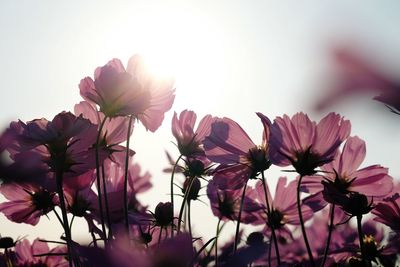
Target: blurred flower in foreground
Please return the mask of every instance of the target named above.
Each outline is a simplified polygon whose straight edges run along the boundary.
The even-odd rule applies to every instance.
[[[374,99],[384,103],[396,114],[400,114],[400,79],[395,79],[389,75],[380,65],[368,62],[367,58],[360,56],[353,52],[348,48],[338,48],[332,52],[336,62],[335,69],[334,79],[329,85],[330,89],[324,95],[316,104],[314,108],[318,111],[324,110],[343,100],[352,96],[369,95],[375,95]]]

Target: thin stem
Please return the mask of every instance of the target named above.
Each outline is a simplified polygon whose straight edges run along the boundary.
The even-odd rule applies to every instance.
[[[53,210],[58,220],[62,226],[63,227],[64,227],[63,222],[61,218],[54,208],[53,209]]]
[[[193,238],[192,234],[191,221],[191,202],[192,201],[188,200],[188,225],[190,237]]]
[[[109,208],[108,196],[107,192],[106,183],[105,173],[104,164],[102,164],[101,167],[102,179],[103,187],[104,199],[106,212],[106,216],[108,228],[108,237],[109,241],[111,239],[113,235],[112,231],[110,215]]]
[[[7,248],[5,248],[4,253],[5,253],[5,257],[6,265],[8,267],[13,267],[13,263],[11,259],[10,254]]]
[[[181,154],[176,161],[173,167],[171,175],[170,186],[171,202],[173,214],[174,214],[174,192],[173,188],[174,184],[174,176],[176,168],[179,162],[183,155]],[[172,239],[174,236],[173,226],[172,228],[171,235]],[[178,226],[178,228],[178,233],[180,230]],[[178,223],[179,225],[179,220]]]
[[[244,186],[242,196],[241,198],[239,211],[238,220],[236,228],[235,237],[234,248],[233,253],[235,256],[238,245],[239,239],[239,231],[241,219],[242,212],[244,200],[245,195],[247,186],[247,181]]]
[[[215,243],[215,267],[219,266],[218,265],[218,239],[220,231],[220,226],[221,218],[219,218],[217,225],[216,236],[215,241],[214,245]]]
[[[301,201],[300,197],[301,191],[300,193],[301,182],[303,178],[303,175],[301,175],[298,182],[297,187],[297,206],[299,217],[301,228],[304,240],[307,250],[310,262],[312,267],[315,267],[315,264],[310,246],[308,240],[305,227],[301,209]]]
[[[360,246],[361,256],[363,263],[367,263],[367,261],[365,253],[365,248],[363,238],[364,237],[362,229],[362,215],[358,215],[360,216],[357,216],[357,224],[359,239]]]
[[[158,247],[160,245],[162,233],[163,228],[161,225],[160,227],[158,241]]]
[[[271,225],[268,225],[271,227],[272,237],[275,246],[276,258],[277,256],[278,267],[281,263],[280,258],[279,248],[278,244],[274,227],[274,226],[271,222]],[[263,170],[261,173],[262,175],[262,183],[264,191],[266,201],[267,211],[267,216],[270,217],[271,215],[271,209],[269,203],[267,191],[267,188],[265,178]]]
[[[72,242],[71,237],[68,220],[67,213],[64,196],[63,187],[63,172],[57,170],[56,175],[56,179],[57,189],[59,197],[60,205],[62,213],[62,218],[63,226],[66,238],[67,246],[68,262],[70,267],[72,267],[72,259],[73,261],[71,247]]]
[[[94,247],[98,248],[96,247],[98,247],[97,244],[97,240],[93,231],[90,231],[92,238],[92,240]]]
[[[96,169],[96,179],[98,195],[98,201],[100,217],[100,220],[104,237],[104,241],[105,245],[107,243],[106,232],[103,214],[102,194],[101,189],[100,170],[99,149],[99,144],[101,133],[107,118],[107,116],[105,116],[100,125],[97,136],[96,140],[95,149]]]
[[[133,118],[131,114],[129,117],[129,121],[127,135],[126,155],[125,158],[125,168],[124,187],[124,211],[125,225],[126,231],[129,237],[129,230],[128,211],[128,198],[127,194],[128,188],[128,171],[129,155],[130,135],[132,124]]]
[[[226,224],[224,223],[226,222],[222,222],[222,226],[221,224],[219,231],[217,228],[218,232],[217,231],[218,235],[220,234]],[[214,239],[214,241],[211,246],[209,252],[208,250],[208,254],[210,254],[212,250],[213,250],[215,245],[216,245],[216,239]]]
[[[272,232],[269,240],[270,241],[269,244],[268,248],[269,246],[268,253],[268,267],[271,267],[271,262],[272,246],[272,240],[271,242],[272,236]]]
[[[70,233],[71,231],[71,237],[72,235],[72,227],[75,217],[75,216],[74,214],[69,225]]]
[[[329,252],[329,248],[332,234],[334,222],[334,214],[335,204],[331,204],[330,214],[330,218],[328,234],[326,245],[325,249],[324,254],[323,260],[321,264],[321,267],[324,267],[327,257],[327,256]]]
[[[189,185],[186,190],[184,196],[184,198],[182,202],[179,214],[178,221],[178,233],[180,233],[181,224],[184,208],[185,204],[187,201],[188,196],[190,191],[191,191],[192,184],[194,179],[193,177],[190,177]]]

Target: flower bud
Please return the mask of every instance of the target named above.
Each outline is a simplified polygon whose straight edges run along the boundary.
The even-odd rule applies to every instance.
[[[173,221],[173,210],[172,205],[170,202],[166,202],[166,203],[161,202],[156,206],[154,215],[156,222],[157,225],[160,226],[166,226],[170,225]]]

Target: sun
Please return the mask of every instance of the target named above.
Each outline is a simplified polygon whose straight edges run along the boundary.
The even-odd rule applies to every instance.
[[[209,83],[219,83],[218,79],[221,79],[221,70],[224,70],[227,61],[225,53],[226,49],[224,36],[218,27],[218,22],[210,21],[193,11],[177,11],[172,9],[170,10],[160,10],[159,12],[152,10],[152,14],[144,14],[139,32],[133,36],[138,47],[137,52],[141,54],[147,67],[153,75],[164,77],[174,77],[177,83],[185,86],[199,80],[199,76],[207,75],[207,79]]]

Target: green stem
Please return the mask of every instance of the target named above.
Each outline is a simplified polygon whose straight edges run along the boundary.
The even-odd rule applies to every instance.
[[[189,198],[188,203],[188,225],[190,237],[193,238],[192,234],[191,221],[191,202]]]
[[[110,215],[109,208],[108,198],[106,184],[105,172],[104,168],[104,164],[102,164],[101,169],[102,177],[103,189],[105,206],[106,212],[106,216],[108,228],[108,239],[111,239],[113,235],[112,231]]]
[[[99,148],[99,144],[101,133],[107,118],[107,116],[105,116],[100,125],[97,136],[96,141],[95,148],[96,168],[96,179],[98,195],[98,200],[100,220],[104,236],[104,240],[103,238],[105,245],[107,242],[106,235],[106,231],[105,227],[104,218],[102,199],[100,172]]]
[[[66,238],[67,247],[68,261],[70,267],[72,267],[72,261],[73,261],[71,248],[72,244],[71,236],[69,226],[67,215],[67,213],[64,196],[63,187],[63,172],[57,170],[56,173],[56,179],[57,189],[59,197],[60,205],[62,213],[62,221],[65,234]]]
[[[367,263],[367,261],[365,253],[365,248],[363,238],[364,236],[362,228],[362,215],[358,215],[357,218],[357,224],[359,239],[360,246],[361,256],[363,263]],[[370,261],[369,264],[370,266]]]
[[[235,255],[236,253],[239,241],[239,231],[241,219],[242,212],[245,195],[247,186],[247,181],[244,186],[240,203],[240,205],[238,219],[237,225],[236,227],[235,238],[233,254]]]
[[[331,204],[330,214],[330,218],[328,234],[326,245],[325,249],[324,254],[323,260],[321,264],[321,267],[324,267],[327,257],[327,256],[329,252],[329,248],[332,234],[334,222],[334,214],[335,204]]]
[[[301,228],[303,236],[310,262],[312,267],[315,267],[315,264],[311,249],[309,244],[307,236],[303,218],[301,208],[301,201],[300,197],[301,191],[300,193],[301,182],[303,178],[303,176],[301,175],[298,182],[297,187],[297,206],[299,217]]]
[[[195,177],[190,177],[189,180],[190,178],[189,184],[185,192],[183,201],[182,202],[179,214],[178,221],[178,233],[180,233],[182,218],[185,204],[189,195],[189,193],[191,189],[194,178]]]
[[[220,231],[220,225],[221,219],[219,218],[217,225],[216,236],[215,241],[214,245],[215,243],[215,267],[219,266],[218,265],[218,239]]]
[[[271,267],[271,262],[272,246],[272,240],[271,242],[272,236],[272,232],[271,235],[269,239],[270,243],[269,241],[268,252],[268,267]]]
[[[129,238],[129,230],[128,211],[128,198],[127,194],[128,180],[128,171],[129,155],[130,135],[132,124],[132,122],[133,118],[131,114],[129,117],[129,121],[127,135],[126,158],[125,156],[125,168],[124,187],[124,210],[125,226],[126,232],[128,235]]]
[[[272,223],[271,225],[268,225],[271,227],[272,237],[275,247],[276,257],[277,257],[278,267],[281,263],[280,258],[279,248],[277,240],[275,231],[274,226]],[[267,192],[267,188],[265,179],[264,172],[261,172],[262,176],[262,183],[264,191],[266,201],[267,211],[267,216],[270,217],[271,213],[271,209],[269,203]]]
[[[173,191],[174,183],[174,176],[176,168],[179,162],[183,155],[181,154],[176,161],[173,167],[171,175],[170,186],[171,202],[173,214],[174,214],[174,189]],[[173,226],[172,227],[171,236],[173,239],[174,235]],[[178,227],[178,233],[180,230],[179,226]],[[178,225],[179,225],[180,225],[180,221],[178,221]]]
[[[159,230],[160,232],[159,231],[158,243],[158,247],[160,245],[162,233],[163,228],[161,225]]]

